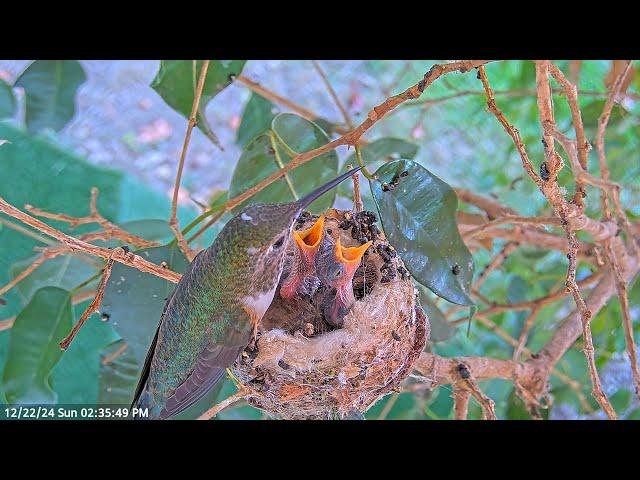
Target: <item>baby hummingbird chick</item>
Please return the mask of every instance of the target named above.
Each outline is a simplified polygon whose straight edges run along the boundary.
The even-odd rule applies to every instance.
[[[280,290],[280,294],[283,298],[288,300],[294,298],[296,295],[300,297],[306,296],[310,297],[314,295],[320,284],[320,282],[315,272],[315,261],[324,233],[324,216],[320,216],[316,222],[309,228],[305,230],[299,231],[294,230],[291,235],[294,241],[293,255],[287,256],[285,262]]]
[[[339,328],[343,326],[345,316],[355,301],[352,282],[354,274],[359,265],[361,258],[372,243],[371,241],[356,247],[343,247],[339,237],[335,243],[326,235],[318,253],[316,263],[316,271],[321,283],[328,287],[319,304],[327,322],[333,326]]]

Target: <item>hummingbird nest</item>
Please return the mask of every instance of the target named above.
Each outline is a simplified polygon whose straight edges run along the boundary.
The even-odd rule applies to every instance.
[[[255,341],[249,345],[231,368],[239,381],[253,392],[247,399],[250,404],[279,419],[321,419],[342,418],[364,412],[385,395],[397,389],[400,383],[411,371],[414,362],[422,351],[429,333],[429,323],[417,300],[417,293],[407,270],[376,224],[376,215],[370,212],[355,213],[331,209],[325,213],[324,232],[347,247],[360,246],[372,239],[372,244],[364,255],[354,276],[353,289],[356,301],[346,315],[341,329],[334,327],[325,320],[313,297],[307,300],[292,303],[282,299],[278,292],[263,318]],[[294,228],[298,230],[309,228],[318,217],[303,211]],[[288,251],[296,247],[289,242]]]

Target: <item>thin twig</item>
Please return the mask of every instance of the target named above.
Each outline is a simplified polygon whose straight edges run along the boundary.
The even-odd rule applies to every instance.
[[[622,323],[625,335],[625,339],[627,352],[630,362],[632,376],[635,386],[636,395],[640,397],[640,371],[638,366],[637,349],[634,338],[633,323],[630,315],[627,285],[621,270],[621,263],[617,257],[610,241],[606,243],[606,253],[612,268],[614,276],[617,294],[619,298],[622,312]],[[622,248],[618,249],[624,253]]]
[[[128,348],[128,344],[124,342],[122,342],[122,343],[115,351],[108,355],[104,357],[102,361],[101,360],[101,365],[105,366],[111,363],[121,356]]]
[[[218,413],[232,404],[255,393],[251,388],[244,387],[237,392],[209,409],[204,413],[198,417],[198,420],[208,420],[218,415]]]
[[[569,263],[567,271],[566,286],[571,293],[581,316],[583,329],[584,351],[586,357],[592,384],[592,394],[611,420],[617,418],[616,414],[601,386],[601,382],[597,371],[590,324],[592,314],[581,295],[576,282],[577,253],[579,247],[577,238],[574,230],[567,220],[568,212],[568,205],[557,191],[557,175],[562,166],[562,160],[555,151],[553,132],[556,128],[553,116],[549,77],[549,61],[536,61],[536,81],[538,93],[537,97],[541,123],[543,130],[544,148],[549,179],[545,180],[546,185],[542,190],[559,217],[564,220],[563,225],[568,241],[569,250],[567,256]]]
[[[541,309],[540,305],[532,309],[523,324],[521,333],[520,334],[517,345],[514,349],[512,357],[514,361],[519,361],[521,355],[528,339],[528,335],[535,321],[535,320]]]
[[[359,177],[359,174],[356,172],[352,177],[353,182],[354,196],[354,208],[356,212],[360,212],[364,210],[364,208],[361,196]]]
[[[309,121],[314,121],[319,118],[316,114],[307,109],[272,91],[264,87],[260,84],[250,79],[243,75],[239,75],[236,80],[249,88],[250,90],[264,98],[273,102],[281,105],[296,113]],[[343,132],[337,132],[340,133],[347,133],[343,129]]]
[[[507,216],[492,220],[471,230],[464,233],[464,238],[472,238],[502,225],[507,224],[532,225],[560,225],[560,219],[556,217],[531,217],[511,216]]]
[[[321,77],[326,88],[343,117],[346,124],[351,131],[355,127],[348,112],[340,100],[332,86],[326,74],[318,62],[312,59],[312,62],[314,67]]]
[[[498,268],[506,261],[508,257],[512,252],[518,248],[518,242],[508,242],[498,254],[492,260],[480,273],[476,281],[473,285],[473,289],[478,290],[483,283],[491,272]]]
[[[484,419],[493,420],[497,419],[495,412],[495,405],[494,401],[484,394],[477,384],[477,383],[468,365],[462,362],[460,362],[456,367],[461,379],[459,383],[463,384],[470,392],[482,408]]]
[[[12,280],[2,287],[0,287],[0,295],[4,294],[10,290],[22,280],[29,275],[41,265],[49,258],[53,258],[51,256],[47,257],[47,255],[43,254],[35,259],[33,263],[30,265],[22,272],[13,278]],[[62,252],[57,253],[52,255],[54,256]]]
[[[523,143],[520,136],[519,131],[512,126],[501,111],[497,107],[495,100],[493,91],[488,82],[484,66],[478,67],[478,75],[483,85],[487,98],[487,103],[489,110],[498,120],[506,131],[512,138],[522,160],[523,166],[531,178],[538,186],[542,186],[542,180],[534,170]]]
[[[557,66],[549,61],[549,71],[552,75],[561,85],[565,92],[568,103],[570,108],[575,131],[579,162],[582,169],[586,171],[588,167],[587,162],[587,157],[590,146],[586,139],[581,112],[579,107],[577,86],[571,83]],[[586,195],[583,184],[580,178],[576,176],[576,195],[573,202],[582,207],[584,206],[583,199]]]
[[[611,91],[603,108],[603,112],[598,119],[598,125],[595,143],[598,156],[601,177],[605,180],[609,180],[609,170],[606,162],[605,145],[605,133],[612,110],[625,78],[633,63],[629,61],[614,82],[612,86]],[[610,215],[607,196],[603,193],[601,198],[603,213],[607,219]]]
[[[115,261],[111,258],[106,261],[101,280],[96,290],[96,293],[94,298],[90,304],[85,310],[78,321],[72,329],[68,336],[59,343],[62,350],[66,350],[86,321],[94,312],[98,312],[101,302],[103,298],[105,289],[111,273]],[[123,250],[120,246],[113,250],[114,255],[117,250]]]
[[[466,420],[468,416],[468,407],[471,396],[471,391],[466,388],[454,386],[453,390],[454,408],[454,418],[457,420]]]
[[[50,245],[54,245],[57,243],[52,240],[48,238],[42,236],[20,225],[3,218],[0,218],[0,223],[8,227],[40,242]]]
[[[104,232],[93,232],[80,237],[86,241],[113,239],[119,239],[126,243],[139,248],[147,248],[160,245],[158,242],[150,241],[129,232],[114,224],[101,215],[97,209],[97,200],[99,193],[98,187],[92,187],[89,205],[90,215],[82,217],[75,217],[61,213],[54,213],[46,211],[28,204],[25,206],[25,210],[39,217],[66,222],[72,228],[82,225],[96,223],[101,226]]]
[[[197,122],[197,115],[199,110],[199,106],[206,78],[210,60],[203,60],[199,77],[194,97],[191,113],[188,120],[187,128],[179,161],[178,169],[175,180],[169,224],[176,237],[179,247],[183,252],[189,261],[192,261],[195,255],[188,245],[180,229],[179,222],[177,218],[177,208],[178,198],[182,174],[192,132]],[[196,61],[194,60],[194,66]]]
[[[111,258],[115,261],[147,273],[150,273],[177,284],[182,275],[152,263],[131,252],[119,251],[115,252],[110,249],[90,244],[82,240],[67,235],[18,209],[0,197],[0,212],[4,213],[24,223],[57,240],[67,246],[74,252],[80,252],[99,257],[107,260]]]

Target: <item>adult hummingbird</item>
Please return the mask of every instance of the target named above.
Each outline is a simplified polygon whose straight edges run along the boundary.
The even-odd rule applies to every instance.
[[[286,246],[296,219],[313,201],[355,173],[360,168],[355,168],[318,188],[300,200],[279,204],[254,204],[245,208],[227,223],[211,245],[196,256],[165,303],[158,328],[148,353],[134,397],[133,406],[149,409],[149,418],[166,419],[180,413],[205,395],[220,379],[246,346],[272,300],[281,276]]]
[[[372,243],[371,240],[358,247],[343,247],[339,236],[335,243],[329,236],[325,236],[322,243],[316,259],[316,271],[321,283],[329,287],[324,293],[322,298],[319,302],[322,311],[328,323],[336,327],[342,327],[344,317],[355,301],[353,290],[353,276],[359,265],[361,258]]]
[[[282,280],[280,287],[280,295],[285,299],[290,300],[297,296],[301,297],[306,296],[312,297],[315,293],[319,286],[320,282],[315,272],[315,259],[324,235],[324,217],[322,214],[318,219],[310,228],[300,231],[292,230],[293,245],[293,254],[286,257],[283,269]]]

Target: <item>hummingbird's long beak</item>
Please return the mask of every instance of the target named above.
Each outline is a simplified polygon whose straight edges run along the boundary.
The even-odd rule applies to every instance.
[[[322,195],[336,186],[359,171],[362,167],[358,166],[352,169],[313,191],[304,197],[295,202],[298,206],[301,211],[310,205],[314,201]]]

